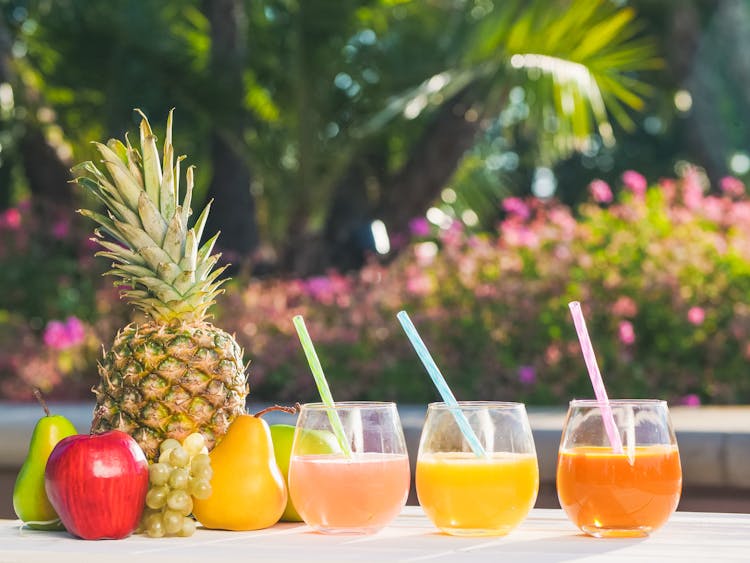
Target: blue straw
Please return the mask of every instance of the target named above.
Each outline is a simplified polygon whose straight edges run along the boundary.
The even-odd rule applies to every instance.
[[[405,310],[400,312],[396,315],[412,345],[433,381],[444,402],[448,405],[461,431],[468,442],[474,454],[478,457],[486,457],[487,455],[449,387]]]

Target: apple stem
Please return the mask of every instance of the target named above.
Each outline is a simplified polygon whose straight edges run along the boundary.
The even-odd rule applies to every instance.
[[[255,417],[260,417],[265,414],[269,412],[276,411],[281,411],[290,414],[295,414],[299,412],[300,406],[299,402],[294,404],[296,405],[292,407],[277,405],[270,406],[254,414]]]
[[[43,397],[40,389],[34,386],[33,393],[35,397],[42,407],[44,411],[46,416],[50,416],[51,414],[47,405]]]

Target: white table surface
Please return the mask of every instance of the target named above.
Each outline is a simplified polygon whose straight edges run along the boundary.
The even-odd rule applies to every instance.
[[[86,541],[75,539],[64,532],[41,532],[22,528],[19,521],[0,520],[0,563],[23,563],[41,561],[46,563],[129,562],[198,562],[225,563],[234,561],[275,563],[317,561],[375,561],[398,562],[445,561],[545,562],[602,561],[612,562],[657,561],[750,561],[750,514],[728,514],[676,512],[666,525],[647,539],[598,539],[584,536],[567,520],[562,510],[534,509],[527,520],[509,535],[501,538],[459,538],[437,533],[419,507],[406,507],[400,516],[381,532],[368,536],[330,536],[314,533],[303,524],[279,524],[269,529],[253,532],[233,532],[198,529],[192,537],[151,539],[138,534],[118,541]]]

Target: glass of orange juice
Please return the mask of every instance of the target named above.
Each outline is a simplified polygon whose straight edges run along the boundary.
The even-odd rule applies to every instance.
[[[675,510],[679,501],[682,487],[682,472],[677,444],[666,402],[659,400],[614,400],[609,402],[616,430],[621,435],[622,453],[614,451],[607,436],[600,406],[595,400],[572,400],[569,406],[559,449],[556,479],[559,502],[570,520],[585,533],[597,537],[644,537],[663,525]]]
[[[342,402],[330,407],[320,403],[302,405],[296,426],[289,468],[289,494],[299,514],[305,522],[318,532],[331,533],[367,534],[377,532],[397,516],[406,503],[410,482],[409,462],[402,428],[396,405],[390,402]],[[327,445],[317,452],[310,452],[310,440],[304,436],[310,433],[317,434],[324,439],[317,442]],[[337,442],[332,424],[336,417],[340,420],[344,443]],[[350,451],[342,449],[347,443]]]
[[[539,474],[534,442],[524,405],[520,403],[477,401],[465,401],[457,403],[487,455],[479,455],[473,451],[456,421],[456,408],[441,402],[429,404],[420,442],[416,467],[416,488],[420,504],[428,517],[438,529],[450,535],[473,536],[501,536],[508,533],[523,521],[535,503],[539,485]]]

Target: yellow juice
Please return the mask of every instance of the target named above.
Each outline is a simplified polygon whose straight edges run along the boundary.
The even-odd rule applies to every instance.
[[[532,454],[496,453],[487,458],[478,458],[473,453],[455,452],[421,454],[416,464],[416,487],[419,501],[430,520],[442,531],[456,535],[504,535],[521,523],[535,503],[539,485],[539,474],[536,456]]]

